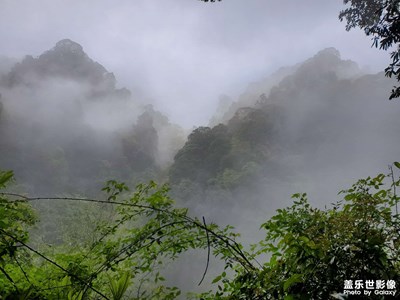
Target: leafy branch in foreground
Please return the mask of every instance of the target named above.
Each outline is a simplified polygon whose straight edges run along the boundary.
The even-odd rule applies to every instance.
[[[399,198],[396,193],[400,180],[396,178],[391,166],[390,173],[360,180],[349,189],[341,192],[344,198],[328,209],[313,208],[308,202],[305,194],[294,194],[294,203],[291,207],[278,210],[276,215],[260,226],[266,233],[265,239],[245,250],[242,245],[236,242],[237,235],[231,231],[232,227],[220,228],[214,224],[188,216],[187,209],[174,207],[166,186],[159,187],[154,183],[138,185],[133,194],[125,184],[110,180],[104,189],[107,193],[106,200],[78,198],[34,198],[8,193],[1,193],[0,213],[5,222],[0,223],[0,284],[2,288],[0,295],[5,298],[25,297],[36,299],[175,299],[181,294],[178,288],[165,286],[162,268],[166,262],[174,260],[182,253],[190,249],[207,249],[208,256],[213,255],[223,259],[226,269],[213,280],[214,290],[200,294],[192,294],[193,299],[328,299],[341,294],[345,280],[400,280],[400,218],[398,212]],[[99,220],[96,231],[97,239],[91,243],[85,243],[79,247],[64,245],[39,251],[29,245],[26,227],[35,221],[28,202],[41,201],[45,199],[55,201],[84,202],[101,205],[103,210],[113,211],[113,219],[106,222]],[[10,173],[1,173],[0,180],[4,186],[11,178]],[[394,163],[395,168],[400,168],[400,163]],[[208,268],[208,260],[202,280]]]
[[[348,5],[348,7],[340,12],[339,17],[341,21],[346,20],[346,30],[358,27],[363,30],[367,36],[373,36],[373,46],[386,50],[391,49],[394,45],[395,49],[390,54],[390,56],[392,61],[385,70],[385,75],[389,77],[395,76],[398,82],[400,79],[400,4],[399,0],[344,0],[344,4]],[[394,86],[389,99],[391,99],[400,97],[400,87]]]
[[[261,261],[263,257],[265,262],[258,270],[245,271],[239,266],[233,266],[236,275],[229,279],[225,272],[216,278],[215,283],[219,283],[217,292],[211,292],[201,295],[201,299],[330,299],[336,297],[346,297],[342,294],[345,280],[393,280],[398,283],[400,279],[400,217],[398,213],[399,198],[396,193],[396,189],[400,184],[400,180],[394,180],[393,168],[389,174],[360,180],[349,189],[341,192],[344,196],[344,200],[336,202],[332,208],[324,210],[312,207],[307,200],[306,194],[295,194],[293,207],[278,210],[276,215],[260,226],[266,231],[265,239],[252,247],[251,257]],[[367,299],[383,299],[384,296],[373,295]],[[400,168],[400,163],[395,163],[396,167]],[[265,260],[266,255],[270,258]]]
[[[190,249],[214,249],[213,254],[227,260],[234,260],[247,270],[255,268],[247,258],[247,254],[242,251],[242,247],[235,241],[237,235],[231,232],[231,227],[221,229],[214,224],[209,224],[187,215],[187,209],[174,208],[172,199],[167,196],[168,190],[166,186],[159,187],[154,183],[139,185],[132,195],[124,184],[113,181],[109,181],[103,190],[108,193],[107,200],[102,200],[79,198],[42,198],[32,198],[14,194],[2,193],[3,196],[13,197],[14,200],[4,200],[13,205],[27,205],[28,202],[45,200],[99,203],[115,211],[113,223],[99,222],[97,229],[100,236],[94,243],[74,249],[63,244],[57,251],[40,252],[21,240],[5,229],[0,232],[2,237],[7,237],[19,244],[23,248],[25,256],[30,257],[25,260],[23,275],[11,261],[6,265],[12,275],[1,278],[6,288],[3,295],[19,294],[21,290],[34,292],[34,297],[41,298],[57,297],[63,298],[75,295],[85,299],[100,297],[106,299],[120,299],[124,293],[130,294],[130,299],[174,299],[181,292],[176,288],[164,286],[160,267],[167,261],[176,259],[179,254]],[[30,258],[36,258],[34,265],[27,263]],[[124,281],[119,280],[127,275]]]

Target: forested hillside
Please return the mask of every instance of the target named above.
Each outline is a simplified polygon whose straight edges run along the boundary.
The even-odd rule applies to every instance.
[[[266,300],[399,299],[400,273],[400,137],[398,132],[400,125],[400,0],[354,0],[332,1],[308,0],[207,0],[119,1],[97,0],[0,1],[0,300],[184,300]]]
[[[190,290],[199,276],[199,272],[190,273],[188,269],[197,268],[197,254],[189,254],[190,266],[179,261],[164,272],[156,267],[176,260],[181,253],[196,249],[204,249],[208,252],[205,275],[208,271],[210,255],[220,258],[228,271],[207,282],[207,287],[220,283],[219,290],[192,295],[196,299],[278,299],[293,295],[321,298],[340,292],[336,287],[349,276],[360,276],[357,263],[374,269],[364,277],[384,276],[389,280],[398,280],[398,255],[396,235],[399,221],[391,214],[399,205],[395,187],[399,185],[394,172],[360,181],[344,192],[348,203],[337,202],[332,209],[319,210],[331,203],[337,191],[364,175],[378,173],[387,162],[397,161],[400,144],[398,136],[400,106],[384,101],[393,82],[380,74],[367,74],[354,62],[343,59],[335,48],[324,49],[305,61],[282,69],[250,85],[235,102],[223,97],[224,103],[211,119],[212,126],[199,126],[188,133],[135,93],[119,87],[114,75],[84,52],[82,46],[70,40],[63,40],[38,57],[28,56],[16,64],[4,64],[0,81],[0,168],[13,171],[17,180],[12,183],[12,171],[0,173],[1,202],[1,206],[0,281],[8,300],[23,296],[34,299],[122,299],[123,293],[133,299],[175,299],[181,291],[168,285],[181,285]],[[333,261],[345,261],[348,246],[370,257],[371,265],[355,254],[348,270],[337,275]],[[308,190],[315,208],[309,204],[305,194],[296,194],[293,207],[282,210],[290,201],[290,194]],[[245,234],[241,237],[229,227],[217,227],[216,222],[236,225]],[[360,224],[377,215],[367,233]],[[261,237],[265,239],[245,252],[244,247]],[[168,274],[175,274],[177,268],[185,272],[163,283]],[[353,225],[347,236],[341,220]],[[257,259],[264,258],[272,254],[273,260],[259,264]],[[283,260],[296,270],[284,271]],[[273,219],[266,222],[277,208],[281,209]],[[306,252],[290,252],[295,248],[304,248]],[[15,253],[19,247],[24,247],[24,252]],[[374,240],[365,246],[365,238]]]
[[[206,199],[211,202],[222,201],[232,201],[236,204],[244,201],[236,199],[236,195],[252,195],[246,198],[254,205],[268,200],[283,196],[276,193],[276,187],[281,186],[283,190],[291,189],[297,185],[306,186],[308,191],[317,195],[326,192],[336,193],[326,182],[334,182],[339,185],[344,185],[347,180],[358,178],[364,172],[375,172],[387,161],[396,160],[397,152],[400,142],[396,133],[399,123],[397,116],[400,110],[395,104],[386,101],[388,93],[393,83],[381,74],[366,74],[352,61],[342,60],[338,51],[332,48],[328,48],[319,52],[313,57],[302,63],[284,69],[256,83],[250,84],[248,88],[237,101],[232,103],[220,120],[220,124],[213,127],[199,127],[190,134],[184,147],[179,150],[169,171],[169,177],[177,197],[189,202],[193,194],[194,202],[199,202],[201,198]]]
[[[38,194],[49,193],[83,192],[96,193],[104,181],[110,178],[118,178],[134,182],[157,178],[161,168],[165,166],[184,141],[184,133],[180,127],[169,122],[168,118],[153,109],[152,105],[144,104],[125,88],[118,88],[113,73],[109,72],[100,64],[92,60],[83,50],[82,46],[70,40],[63,40],[57,43],[55,47],[36,58],[27,56],[0,79],[1,106],[0,129],[2,138],[0,142],[0,163],[3,169],[10,169],[14,170],[24,190]]]
[[[319,167],[328,156],[330,161],[336,160],[334,168],[349,165],[362,149],[382,152],[378,145],[390,143],[391,147],[385,147],[385,157],[393,157],[398,141],[392,137],[398,125],[397,108],[383,102],[392,83],[380,74],[372,75],[363,74],[354,62],[342,60],[338,51],[332,48],[323,50],[305,62],[285,68],[261,81],[250,85],[242,95],[228,107],[224,115],[214,119],[215,127],[198,127],[188,135],[186,143],[184,130],[170,123],[167,117],[133,96],[126,88],[117,88],[116,78],[100,64],[90,59],[79,44],[69,40],[62,40],[52,49],[35,58],[28,56],[1,77],[1,158],[4,168],[14,170],[27,191],[47,192],[86,191],[94,192],[107,178],[118,178],[134,182],[154,178],[171,183],[179,193],[185,194],[185,189],[190,188],[234,190],[239,187],[251,186],[273,178],[285,179],[287,168],[291,168],[290,173],[301,172]]]
[[[385,100],[392,83],[381,74],[365,74],[354,62],[342,59],[337,49],[329,48],[321,51],[306,61],[281,69],[257,82],[251,83],[243,94],[230,104],[226,98],[225,108],[211,119],[216,125],[211,127],[203,126],[196,128],[186,136],[183,129],[171,123],[166,116],[125,88],[119,88],[114,75],[89,57],[80,45],[70,40],[62,40],[54,47],[36,58],[28,56],[14,66],[1,77],[0,160],[2,168],[14,170],[18,181],[18,190],[36,194],[80,193],[96,195],[104,182],[111,178],[134,184],[152,179],[170,183],[173,197],[180,203],[202,214],[212,208],[211,216],[223,220],[232,215],[241,214],[241,208],[251,205],[260,208],[260,215],[266,212],[263,203],[267,202],[269,210],[279,207],[277,199],[288,197],[300,187],[316,197],[327,192],[333,197],[338,187],[367,173],[376,172],[389,161],[395,161],[400,141],[396,138],[398,107]],[[228,203],[237,209],[228,213],[225,208]]]

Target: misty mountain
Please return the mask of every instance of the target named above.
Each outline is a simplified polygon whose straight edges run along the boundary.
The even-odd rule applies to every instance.
[[[27,56],[2,77],[0,87],[1,98],[0,121],[0,167],[13,170],[26,191],[55,192],[97,191],[105,180],[112,178],[134,183],[151,179],[162,181],[169,180],[172,185],[174,197],[187,203],[239,202],[251,198],[255,204],[265,201],[267,188],[274,199],[278,184],[290,185],[290,189],[282,189],[288,196],[298,186],[316,193],[324,187],[316,181],[325,176],[340,183],[358,177],[396,159],[399,142],[396,135],[398,109],[384,97],[393,83],[381,74],[364,74],[353,61],[341,59],[339,52],[332,48],[323,50],[304,62],[280,69],[270,76],[250,85],[235,102],[223,95],[219,111],[213,120],[216,126],[196,128],[185,140],[185,132],[152,106],[143,104],[127,89],[117,89],[114,75],[88,56],[80,45],[70,40],[63,40],[37,58]],[[380,159],[371,159],[377,151]]]
[[[323,50],[304,62],[280,69],[271,75],[251,84],[237,100],[221,95],[221,104],[209,127],[203,126],[196,128],[186,137],[184,130],[171,122],[164,114],[135,96],[135,92],[117,88],[115,76],[104,67],[90,58],[79,44],[64,39],[36,58],[29,56],[12,66],[7,65],[0,80],[0,169],[14,169],[18,184],[11,189],[33,195],[82,194],[91,197],[97,197],[105,181],[111,179],[125,182],[130,186],[151,180],[170,183],[172,197],[181,205],[191,208],[191,214],[205,217],[207,223],[232,224],[244,233],[242,240],[250,243],[261,233],[256,230],[276,209],[291,204],[290,195],[299,192],[307,192],[311,203],[322,207],[336,197],[337,191],[356,179],[382,171],[382,166],[398,160],[400,145],[398,133],[400,108],[397,103],[386,100],[393,83],[382,74],[364,74],[353,61],[342,60],[339,52],[332,48]],[[76,215],[76,210],[53,209],[49,202],[42,202],[34,205],[41,215],[45,243],[62,243],[62,220],[57,225],[53,219],[64,220],[67,214]],[[179,268],[178,281],[195,282],[186,268],[193,268],[193,259],[189,257],[190,262]]]
[[[92,60],[78,43],[66,39],[59,42],[51,49],[37,57],[27,56],[20,62],[15,64],[0,80],[0,136],[0,168],[14,170],[18,179],[28,191],[42,193],[89,191],[97,192],[106,179],[117,178],[127,181],[145,180],[156,177],[161,166],[166,166],[183,142],[184,134],[180,127],[169,122],[168,118],[148,105],[144,105],[126,88],[116,88],[116,77],[99,63]]]
[[[174,186],[175,196],[183,201],[191,202],[189,194],[196,194],[193,204],[203,199],[207,208],[215,201],[231,201],[236,204],[242,202],[255,207],[267,201],[272,208],[277,198],[288,198],[300,189],[318,197],[324,194],[333,195],[348,182],[375,171],[397,159],[400,142],[398,134],[400,108],[386,97],[393,83],[382,74],[364,74],[353,61],[341,60],[340,53],[335,49],[329,47],[302,63],[281,69],[269,77],[251,85],[238,99],[229,106],[224,114],[219,112],[221,124],[213,127],[201,127],[194,130],[189,136],[185,145],[178,153],[170,170],[170,178]]]
[[[17,63],[9,73],[1,79],[2,84],[9,88],[20,85],[36,85],[45,79],[54,78],[70,79],[74,81],[82,81],[91,87],[89,98],[95,98],[109,96],[113,94],[122,97],[129,97],[130,93],[127,89],[116,89],[116,80],[114,74],[108,71],[100,64],[92,60],[83,50],[81,45],[68,39],[64,39],[56,43],[55,47],[36,58],[29,55],[25,57],[21,63]]]
[[[221,224],[232,224],[242,232],[242,241],[251,244],[257,238],[264,238],[259,226],[264,220],[273,216],[275,211],[291,204],[293,193],[307,193],[309,201],[314,205],[321,208],[330,205],[334,199],[343,199],[337,194],[339,190],[350,188],[349,184],[368,175],[384,172],[384,167],[399,159],[400,139],[398,133],[400,108],[397,102],[387,100],[394,81],[385,77],[383,73],[365,74],[354,62],[341,59],[340,53],[332,47],[319,52],[308,60],[290,67],[283,68],[270,76],[250,85],[235,102],[225,96],[220,97],[221,104],[212,121],[215,126],[197,128],[188,136],[188,140],[175,157],[169,173],[174,198],[190,208],[194,215],[206,217],[207,222],[217,222]],[[182,282],[188,283],[189,269],[185,269]]]
[[[16,64],[17,60],[0,54],[0,78],[8,74],[14,65]]]

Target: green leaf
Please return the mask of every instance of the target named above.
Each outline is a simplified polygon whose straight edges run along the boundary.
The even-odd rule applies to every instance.
[[[222,275],[220,275],[215,278],[214,279],[212,282],[212,284],[216,283],[220,281],[222,277]]]
[[[381,190],[379,191],[373,195],[375,196],[373,197],[385,198],[387,195],[387,191],[385,190]]]
[[[4,188],[8,182],[12,179],[13,175],[13,171],[0,171],[0,188]]]
[[[400,163],[398,162],[394,162],[394,164],[399,170],[400,168]]]
[[[348,194],[343,198],[348,201],[355,199],[356,196],[353,194]]]
[[[109,277],[109,287],[113,297],[112,299],[115,300],[121,300],[126,291],[129,286],[130,280],[130,274],[127,272],[121,276],[121,278],[117,281]]]
[[[298,282],[302,282],[302,274],[293,274],[289,279],[284,282],[284,291],[286,291],[294,284]]]

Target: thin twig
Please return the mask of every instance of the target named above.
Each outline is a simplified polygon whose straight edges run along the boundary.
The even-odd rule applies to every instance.
[[[105,299],[110,300],[109,298],[99,291],[93,287],[76,275],[72,273],[71,273],[63,267],[54,261],[50,259],[41,253],[31,247],[22,241],[0,228],[0,232],[9,237],[15,241],[19,243],[34,253],[42,258],[55,266],[65,272],[65,273],[83,283],[90,289]]]
[[[395,208],[396,212],[396,215],[398,215],[398,201],[396,189],[396,184],[394,176],[394,173],[392,165],[387,166],[389,167],[391,177],[392,181],[393,191],[393,195],[395,199],[396,203],[394,204],[396,204]]]
[[[4,269],[0,266],[0,270],[6,277],[15,287],[15,288],[18,293],[18,288],[15,282],[14,281]]]
[[[118,260],[117,259],[122,255],[129,251],[129,250],[135,246],[138,246],[138,243],[133,244],[131,243],[120,249],[118,253],[116,253],[113,257],[109,259],[105,262],[94,272],[92,276],[95,276],[100,273],[104,270],[108,268],[108,264],[111,268],[111,263],[117,264],[122,261],[131,256],[135,252],[139,251],[142,249],[150,247],[151,245],[159,239],[163,238],[163,237],[168,235],[169,234],[165,234],[160,237],[151,239],[151,241],[139,247],[131,254],[129,254],[125,257]],[[183,224],[187,223],[183,221],[176,222],[178,221],[174,222],[173,222],[162,225],[164,226],[159,227],[149,234],[144,237],[145,238],[140,238],[139,241],[148,239],[152,238],[154,234],[155,234],[162,229],[169,226],[173,226],[179,224]],[[181,229],[177,230],[180,231]]]
[[[27,282],[31,284],[32,285],[28,276],[25,271],[22,267],[21,265],[15,256],[14,255],[14,259],[22,272],[23,273],[25,278],[26,278]]]
[[[94,199],[80,198],[58,197],[35,197],[31,198],[24,196],[16,194],[10,193],[6,193],[2,192],[0,195],[10,195],[18,197],[23,198],[22,200],[16,200],[14,201],[26,202],[44,200],[57,200],[76,201],[80,201],[96,203],[101,203],[139,208],[151,210],[166,213],[174,216],[179,217],[191,223],[204,230],[215,237],[223,242],[233,255],[242,258],[236,260],[247,270],[253,270],[257,269],[248,259],[244,253],[243,253],[238,244],[235,240],[229,237],[224,236],[213,231],[206,227],[202,224],[191,218],[187,216],[179,215],[171,211],[164,209],[157,208],[153,206],[136,204],[116,201],[109,201]]]
[[[205,270],[201,279],[198,285],[199,286],[201,285],[205,277],[208,270],[210,257],[210,246],[211,248],[209,237],[208,231],[206,231],[207,243],[207,261]],[[202,217],[203,223],[205,228],[208,228],[207,227],[204,216]]]

